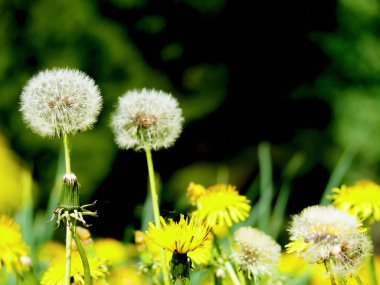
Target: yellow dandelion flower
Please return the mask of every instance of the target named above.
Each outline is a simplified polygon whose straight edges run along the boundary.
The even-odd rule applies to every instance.
[[[19,190],[22,188],[22,174],[23,170],[20,162],[18,159],[9,147],[7,142],[4,137],[0,135],[0,189],[8,189],[0,192],[0,211],[8,213],[8,212],[12,212],[20,207],[22,200],[22,191]]]
[[[281,273],[288,274],[293,274],[297,276],[300,276],[304,274],[309,271],[309,269],[310,265],[304,261],[305,260],[299,258],[296,254],[292,253],[288,253],[282,252],[280,256],[278,267],[278,268]]]
[[[23,242],[20,230],[19,225],[14,222],[10,217],[4,215],[0,215],[0,270],[5,267],[5,271],[9,273],[13,271],[20,272],[23,268],[22,257],[28,255],[28,249],[27,245]]]
[[[199,216],[193,215],[190,219],[181,215],[178,223],[173,221],[173,219],[170,219],[168,224],[163,217],[160,217],[161,223],[161,227],[156,227],[153,223],[149,223],[149,228],[146,234],[146,238],[166,250],[176,253],[185,254],[205,245],[210,236],[211,227],[207,225],[204,219],[200,219]]]
[[[307,243],[302,239],[298,240],[296,240],[291,242],[286,245],[287,252],[290,253],[295,253],[299,254],[305,251],[311,244],[309,243]]]
[[[195,259],[199,259],[198,261],[202,262],[202,255],[204,255],[205,251],[199,249],[210,248],[211,245],[210,238],[211,227],[207,225],[206,220],[194,215],[189,219],[181,215],[179,222],[175,222],[171,219],[169,219],[168,224],[161,216],[161,227],[157,227],[152,223],[150,223],[148,231],[146,233],[146,238],[162,248],[173,253],[170,263],[170,269],[173,280],[185,278],[189,278],[189,272],[192,262],[190,255]],[[198,256],[196,252],[198,249]]]
[[[153,243],[151,239],[147,239],[145,234],[144,232],[140,230],[136,230],[134,233],[135,239],[135,243],[136,247],[139,252],[148,252],[150,256],[150,259],[161,259],[161,254],[160,247],[154,243]]]
[[[157,227],[152,223],[149,224],[149,228],[146,234],[146,238],[164,249],[175,253],[186,254],[197,249],[198,248],[204,246],[209,238],[211,229],[205,222],[204,220],[195,215],[190,219],[181,215],[178,223],[170,219],[168,223],[160,216],[161,223],[161,227]]]
[[[197,201],[202,195],[206,193],[206,189],[203,185],[199,184],[194,184],[196,183],[191,182],[188,187],[187,190],[187,196],[189,197],[191,205],[195,206]]]
[[[111,238],[102,238],[94,241],[94,245],[95,251],[98,257],[109,262],[112,265],[118,264],[124,262],[127,258],[127,253],[126,248],[123,243],[115,239]]]
[[[65,276],[65,255],[57,256],[52,262],[47,271],[45,271],[42,277],[41,285],[60,285],[64,284]],[[106,279],[108,271],[104,261],[96,257],[87,256],[90,268],[91,275],[94,280]],[[83,267],[81,259],[79,253],[73,250],[71,260],[71,276],[76,283],[82,285],[84,284]]]
[[[121,266],[123,267],[118,267],[112,270],[109,277],[109,284],[116,285],[141,285],[148,284],[148,281],[140,274],[139,273],[137,268],[133,268],[129,266]]]
[[[142,272],[148,276],[158,276],[161,270],[161,253],[162,249],[157,245],[150,240],[146,238],[145,232],[138,230],[134,230],[135,243],[135,247],[139,254],[142,263],[139,268],[140,272]],[[168,251],[165,251],[165,261],[170,261],[172,253]],[[169,262],[167,265],[169,266]]]
[[[62,258],[60,257],[65,256],[65,247],[63,244],[56,241],[49,241],[41,246],[38,251],[38,260],[43,263],[49,263],[57,258]]]
[[[206,192],[198,199],[197,204],[198,209],[193,213],[207,218],[207,221],[211,226],[224,224],[230,227],[235,223],[245,220],[249,216],[249,212],[251,208],[249,200],[244,196],[239,194],[235,186],[227,184],[218,184],[208,188]]]
[[[310,285],[315,285],[326,284],[330,283],[328,275],[323,273],[321,267],[324,265],[318,264],[311,264],[307,263],[302,259],[301,259],[295,254],[288,254],[282,253],[280,257],[279,265],[278,267],[280,274],[286,278],[285,280],[289,279],[291,280],[294,278],[299,278],[303,276],[308,276],[311,283]]]
[[[350,213],[356,216],[360,219],[366,220],[372,223],[380,220],[380,186],[373,182],[368,180],[359,180],[351,186],[346,186],[344,185],[340,188],[334,188],[333,190],[334,194],[330,197],[333,199],[333,205],[337,208]]]
[[[219,238],[222,238],[226,236],[230,233],[229,227],[225,224],[216,224],[218,225],[213,225],[212,228],[213,235]]]

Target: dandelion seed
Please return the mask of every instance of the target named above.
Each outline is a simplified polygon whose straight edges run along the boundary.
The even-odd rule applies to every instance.
[[[254,278],[256,279],[260,276],[267,275],[271,275],[272,271],[277,265],[280,257],[281,247],[273,239],[273,238],[254,228],[248,227],[241,227],[235,232],[234,237],[237,247],[233,255],[234,258],[241,269],[249,279]]]
[[[73,69],[67,69],[55,68],[57,69],[46,70],[39,73],[31,78],[23,89],[21,96],[21,105],[20,109],[23,115],[23,119],[33,131],[44,137],[60,137],[65,134],[72,134],[89,129],[95,123],[102,106],[102,100],[99,89],[93,80],[83,72]]]
[[[114,132],[117,145],[121,148],[138,150],[147,149],[157,150],[161,148],[167,148],[172,146],[181,133],[183,120],[182,111],[178,106],[177,100],[169,94],[162,91],[143,89],[141,91],[135,90],[127,92],[119,99],[117,108],[112,117],[111,126]]]

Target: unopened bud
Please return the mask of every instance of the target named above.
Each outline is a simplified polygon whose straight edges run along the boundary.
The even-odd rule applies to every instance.
[[[79,198],[79,185],[77,179],[77,178],[74,173],[69,173],[64,175],[63,180],[59,205],[59,207],[68,210],[78,209],[80,207]]]

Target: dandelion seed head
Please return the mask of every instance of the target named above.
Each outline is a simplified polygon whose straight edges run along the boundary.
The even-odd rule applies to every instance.
[[[123,149],[133,149],[137,151],[148,148],[155,150],[172,146],[181,133],[183,121],[182,110],[179,108],[177,100],[171,95],[162,91],[151,89],[142,89],[141,91],[135,90],[127,92],[119,98],[117,108],[112,117],[111,126],[114,132],[117,145]]]
[[[59,68],[54,69],[41,71],[30,79],[24,87],[21,94],[20,107],[24,120],[33,131],[44,137],[59,137],[65,134],[74,134],[91,128],[96,121],[102,106],[102,98],[98,87],[90,77],[77,69]]]
[[[280,256],[281,248],[279,244],[273,240],[273,238],[262,232],[252,227],[241,227],[235,232],[234,237],[237,247],[233,255],[237,263],[248,278],[257,277],[260,275],[270,275],[273,268],[277,266]]]
[[[304,258],[310,264],[322,263],[328,259],[336,274],[343,275],[350,273],[355,273],[360,265],[370,253],[371,249],[371,243],[363,229],[361,228],[362,224],[353,216],[331,206],[312,206],[303,210],[300,214],[293,216],[289,230],[291,242],[286,245],[288,253],[296,252],[299,256]]]
[[[321,235],[325,235],[326,238],[332,238],[333,235],[343,235],[357,232],[362,225],[355,217],[350,215],[347,213],[337,209],[332,206],[312,206],[306,208],[298,215],[293,216],[289,231],[292,239],[297,239],[301,236],[307,239],[316,239],[321,238]]]

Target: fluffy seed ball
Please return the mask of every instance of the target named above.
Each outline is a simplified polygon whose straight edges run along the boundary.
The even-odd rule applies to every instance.
[[[93,80],[83,72],[73,69],[59,69],[55,69],[42,71],[30,79],[23,89],[21,96],[21,110],[24,120],[33,131],[44,137],[59,137],[65,134],[72,134],[89,129],[96,121],[102,106],[102,99],[99,89]]]
[[[234,253],[234,257],[243,272],[246,274],[249,279],[264,275],[270,275],[272,270],[276,267],[279,260],[281,248],[271,237],[260,231],[254,228],[248,227],[241,227],[234,233],[234,238],[238,247],[237,248]]]
[[[371,242],[361,227],[361,223],[354,216],[330,206],[317,206],[306,207],[300,214],[293,216],[289,229],[290,237],[291,242],[286,247],[289,253],[295,252],[309,263],[322,263],[328,260],[331,264],[335,273],[339,275],[356,274],[359,267],[364,261],[371,251]]]
[[[167,148],[171,146],[179,136],[182,130],[183,117],[182,116],[182,111],[178,106],[177,100],[169,94],[162,91],[143,89],[141,91],[135,90],[127,92],[119,99],[117,108],[112,117],[111,126],[114,132],[117,145],[121,148],[126,149],[132,149],[136,150],[149,149],[157,150],[161,148]]]

